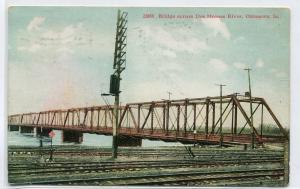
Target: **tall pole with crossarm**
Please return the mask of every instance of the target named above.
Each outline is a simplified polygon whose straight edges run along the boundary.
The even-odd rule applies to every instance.
[[[127,17],[128,13],[118,10],[117,23],[116,35],[115,44],[114,61],[113,66],[114,72],[111,76],[110,81],[110,94],[114,95],[115,97],[114,110],[114,118],[113,131],[112,152],[112,158],[117,158],[118,141],[118,137],[119,115],[119,104],[120,90],[121,72],[125,70],[126,64],[126,57],[127,35]]]
[[[252,99],[251,84],[250,71],[252,70],[249,68],[245,68],[247,69],[243,69],[247,71],[248,75],[249,92],[250,106],[250,115],[251,121],[252,135],[251,133],[252,137],[251,143],[252,145],[251,144],[252,148],[253,150],[255,146],[254,145],[255,139],[254,126],[253,121],[253,117],[252,113],[253,115]]]

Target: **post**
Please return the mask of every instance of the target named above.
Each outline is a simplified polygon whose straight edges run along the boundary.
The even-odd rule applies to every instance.
[[[119,89],[118,90],[115,94],[114,111],[115,121],[113,125],[113,139],[112,143],[113,151],[112,157],[115,158],[117,158],[117,151],[118,147],[117,134],[118,124],[119,110],[118,112],[119,104]],[[114,65],[116,65],[116,71],[117,81],[120,82],[120,64],[114,61]],[[120,10],[118,10],[117,28],[116,41],[116,47],[118,47],[117,40],[118,42],[119,23],[120,21]],[[115,51],[115,60],[117,55],[117,54]]]
[[[187,121],[187,116],[188,118],[187,111],[187,107],[188,101],[186,98],[184,108],[184,134],[186,137],[186,133]]]
[[[205,128],[205,133],[207,139],[208,137],[208,131],[209,117],[209,112],[210,100],[208,99],[206,99],[206,113]]]
[[[49,157],[50,163],[53,159],[53,147],[52,142],[52,138],[51,136],[51,141],[50,154],[50,159]]]
[[[49,161],[51,162],[53,159],[53,151],[52,140],[55,135],[54,131],[52,129],[49,134],[48,134],[51,139],[50,155]]]
[[[261,139],[263,135],[263,106],[265,105],[261,104],[262,108],[261,106],[261,120],[260,131]]]
[[[232,113],[231,124],[231,132],[232,140],[233,142],[234,128],[234,113],[235,115],[234,108],[234,103],[232,103],[232,110],[231,108]]]
[[[138,121],[137,126],[138,124],[137,128],[137,132],[139,132],[140,126],[140,120],[141,116],[140,115],[141,110],[141,106],[139,103],[138,108]]]
[[[221,147],[223,142],[223,138],[222,123],[223,125],[222,120],[222,85],[220,85],[220,131],[221,137],[220,141],[220,145]]]
[[[222,98],[222,90],[223,86],[227,86],[222,84],[217,84],[220,88],[220,147],[222,147],[223,143],[223,133],[222,129],[223,125],[222,121],[223,123],[222,116],[222,106],[223,100],[222,102],[223,98],[222,100],[223,96]]]
[[[169,91],[167,91],[168,95],[168,100],[170,101],[172,93]]]
[[[115,119],[115,123],[113,125],[113,140],[112,142],[113,152],[112,156],[113,158],[117,158],[117,152],[118,146],[117,141],[118,143],[117,139],[117,135],[118,135],[117,131],[119,116],[119,110],[118,112],[119,104],[119,94],[118,92],[115,96],[114,111]]]
[[[153,133],[153,129],[154,119],[154,103],[152,103],[150,107],[151,111],[151,121],[150,123],[151,127],[151,135]]]
[[[254,116],[252,115],[253,111],[252,102],[252,98],[251,85],[250,70],[252,69],[248,68],[243,70],[246,70],[248,73],[248,77],[249,91],[250,107],[250,115],[251,115],[250,119],[252,131],[251,136],[252,136],[251,145],[252,149],[256,148],[255,147],[254,142],[255,144],[255,136],[254,129],[253,118]]]
[[[166,116],[165,118],[166,111],[166,107],[164,104],[163,109],[163,129],[165,132],[165,124]]]
[[[212,129],[211,133],[214,134],[215,118],[215,104],[213,101],[212,106],[213,110],[212,115],[213,113],[212,118]]]
[[[40,129],[39,140],[39,149],[40,161],[43,162],[44,161],[43,156],[42,149],[43,145],[42,136],[42,127],[40,128],[41,130]],[[38,130],[38,127],[37,128]]]
[[[234,120],[234,135],[237,135],[237,114],[238,114],[237,110],[237,106],[235,104],[234,107],[234,113],[235,111]]]
[[[114,108],[114,112],[115,120],[113,125],[113,129],[112,154],[112,158],[115,159],[117,158],[118,140],[119,115],[119,98],[120,92],[119,88],[120,88],[121,73],[124,69],[125,71],[126,63],[126,49],[125,47],[127,46],[126,41],[127,37],[126,32],[127,34],[127,12],[122,12],[118,9],[117,22],[116,36],[115,43],[115,47],[114,58],[113,69],[115,69],[114,73],[111,77],[110,89],[110,93],[114,95],[115,97]]]
[[[170,105],[170,101],[167,102],[166,116],[165,114],[166,118],[166,135],[168,135],[169,127],[169,113]]]
[[[40,134],[39,139],[39,147],[42,148],[43,146],[42,138],[42,134]]]
[[[180,105],[177,105],[177,125],[176,136],[180,135],[179,134],[180,124]]]
[[[196,104],[193,104],[193,132],[197,131],[196,130],[196,112],[197,108],[196,110]]]
[[[40,141],[39,145],[40,143],[39,147],[43,147],[43,143],[42,138],[43,127],[41,126],[40,136],[39,137],[39,143]]]

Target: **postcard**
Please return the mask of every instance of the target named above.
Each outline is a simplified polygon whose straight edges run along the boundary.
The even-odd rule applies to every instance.
[[[289,182],[290,78],[290,10],[286,8],[196,7],[91,7],[11,6],[8,11],[8,142],[8,181],[11,186],[53,185],[106,186],[189,186],[216,187],[223,186],[278,187],[287,186]]]

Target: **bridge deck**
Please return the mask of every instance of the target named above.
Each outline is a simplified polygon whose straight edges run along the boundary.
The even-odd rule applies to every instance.
[[[205,133],[199,133],[195,134],[192,132],[183,133],[182,131],[178,132],[174,131],[169,131],[167,134],[165,130],[155,130],[153,131],[149,129],[145,129],[140,131],[136,129],[132,128],[119,128],[119,135],[138,138],[154,140],[160,140],[168,142],[173,142],[192,143],[190,144],[197,143],[204,143],[217,144],[220,142],[221,136],[218,134],[210,134],[206,135]],[[43,125],[42,128],[48,128],[60,130],[66,130],[79,131],[85,133],[93,133],[103,135],[112,135],[112,128],[110,127],[93,128],[87,127],[68,126],[58,125]],[[247,144],[251,142],[251,135],[243,134],[245,135],[239,135],[223,134],[223,143],[234,143]],[[256,143],[263,143],[268,142],[270,143],[275,142],[273,143],[283,142],[286,138],[279,136],[264,136],[256,138],[255,137]],[[30,127],[34,128],[38,125],[31,125],[23,124],[21,125],[15,125],[17,126]]]

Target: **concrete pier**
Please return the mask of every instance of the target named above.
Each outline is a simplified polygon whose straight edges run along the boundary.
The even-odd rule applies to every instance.
[[[130,137],[123,136],[119,136],[118,139],[118,146],[128,147],[131,146],[142,146],[142,139]]]
[[[62,142],[69,142],[82,143],[83,141],[83,133],[78,131],[62,131]]]
[[[20,129],[20,133],[34,133],[34,127],[29,127],[21,126]]]
[[[17,125],[10,125],[9,127],[9,131],[19,131],[20,127]]]

